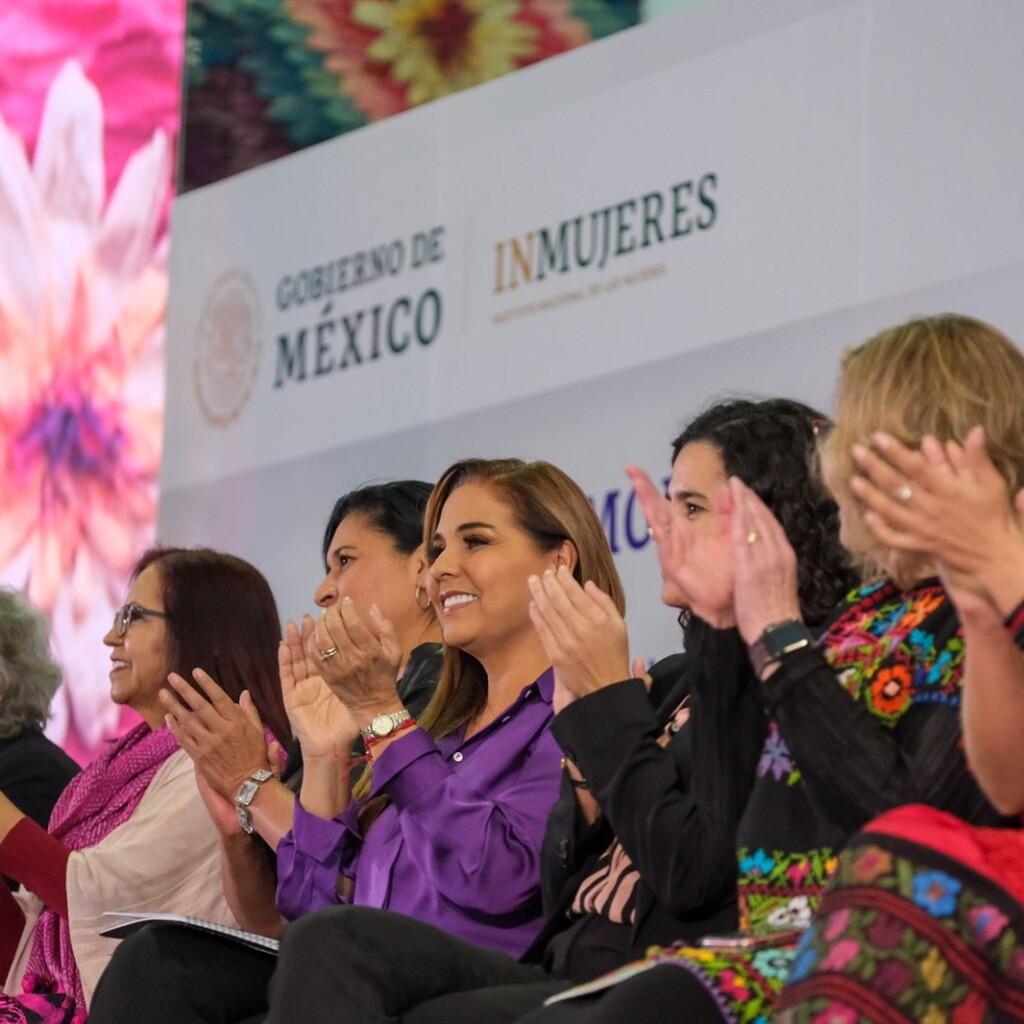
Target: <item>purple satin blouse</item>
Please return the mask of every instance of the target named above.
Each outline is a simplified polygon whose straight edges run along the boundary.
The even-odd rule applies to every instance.
[[[409,914],[474,944],[497,949],[517,958],[527,949],[543,922],[540,891],[540,851],[548,815],[559,794],[561,751],[551,734],[553,673],[550,669],[522,691],[516,701],[490,725],[464,742],[461,731],[437,741],[417,729],[392,742],[374,763],[372,797],[386,793],[391,802],[363,836],[357,823],[359,805],[352,805],[334,821],[308,814],[297,801],[293,829],[279,842],[277,903],[288,919],[343,901],[336,890],[339,873],[354,879],[352,903]]]

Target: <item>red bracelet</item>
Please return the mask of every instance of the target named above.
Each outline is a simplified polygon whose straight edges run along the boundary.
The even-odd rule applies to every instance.
[[[366,755],[368,763],[372,762],[373,758],[372,751],[373,746],[385,741],[391,739],[400,733],[417,725],[416,720],[411,717],[400,724],[385,737],[372,737],[364,738],[364,745],[366,749]]]

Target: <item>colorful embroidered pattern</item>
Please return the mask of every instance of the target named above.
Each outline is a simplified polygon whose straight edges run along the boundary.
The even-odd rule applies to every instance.
[[[799,782],[800,775],[790,752],[779,730],[777,723],[771,722],[763,751],[757,767],[758,778],[770,776],[776,781],[785,780],[789,786]]]
[[[927,1021],[931,1024],[1024,1020],[1024,910],[1007,896],[990,886],[975,886],[935,851],[922,852],[925,863],[885,847],[885,838],[865,836],[842,855],[835,882],[824,899],[814,926],[800,940],[780,1010],[780,1020],[796,1022],[854,1021],[865,1020],[885,1022]]]
[[[913,704],[926,702],[958,707],[964,654],[962,635],[941,586],[930,583],[904,593],[889,581],[873,581],[856,588],[848,596],[820,642],[826,658],[852,699],[863,702],[873,716],[892,729]],[[747,814],[758,804],[757,813],[741,825],[738,888],[740,929],[757,935],[808,927],[839,862],[822,837],[837,834],[834,826],[816,836],[812,820],[816,810],[796,762],[776,724],[772,722],[757,769],[757,782]],[[794,946],[782,946],[753,952],[681,948],[654,951],[652,955],[686,969],[698,977],[713,996],[727,1022],[760,1024],[771,1016],[790,962],[797,954]],[[778,850],[779,821],[807,823],[804,839],[810,850]],[[923,878],[920,898],[941,907],[952,895],[936,878]],[[825,1014],[813,1024],[853,1024],[856,1018]],[[847,945],[832,953],[837,965],[852,951]],[[750,842],[766,832],[775,839],[760,846]]]
[[[752,952],[713,950],[690,947],[655,948],[648,953],[662,962],[684,967],[701,981],[715,1000],[725,1020],[748,1024],[767,1024],[795,955],[795,946],[789,945],[757,950]]]
[[[838,861],[829,849],[808,852],[788,852],[741,848],[738,852],[739,862],[738,888],[740,927],[742,931],[757,934],[807,927]]]
[[[847,596],[848,610],[837,617],[823,640],[824,655],[839,674],[840,682],[856,700],[863,700],[872,714],[892,725],[916,702],[929,701],[958,705],[965,645],[960,629],[951,637],[939,637],[927,627],[927,620],[945,604],[946,597],[939,584],[923,586],[911,592],[902,592],[890,582],[864,584]]]

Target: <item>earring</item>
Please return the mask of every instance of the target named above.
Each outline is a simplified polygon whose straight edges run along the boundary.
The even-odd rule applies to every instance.
[[[427,595],[426,604],[420,604],[420,597],[421,593],[425,594],[426,593],[422,585],[416,584],[414,599],[417,606],[421,611],[425,611],[429,609],[431,605],[429,595]]]

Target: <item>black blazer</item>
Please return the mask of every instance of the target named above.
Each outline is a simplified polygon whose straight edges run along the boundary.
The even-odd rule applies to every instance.
[[[569,705],[554,719],[552,730],[564,752],[578,765],[603,813],[592,827],[585,823],[568,778],[563,779],[562,791],[549,820],[542,850],[542,888],[547,920],[537,939],[522,959],[540,963],[550,939],[571,924],[568,912],[578,887],[616,836],[641,874],[636,893],[636,920],[631,938],[632,952],[639,958],[648,945],[693,940],[703,935],[736,930],[736,843],[715,842],[706,834],[691,793],[691,722],[687,722],[663,749],[656,743],[676,708],[688,693],[684,655],[663,659],[652,668],[652,694],[661,695],[660,707],[654,708],[642,681],[634,679],[607,687]]]
[[[35,821],[43,828],[47,828],[53,807],[66,785],[79,770],[78,765],[62,750],[38,730],[28,730],[14,737],[0,739],[0,789],[22,813]]]
[[[37,730],[31,729],[13,737],[0,739],[0,789],[20,811],[46,829],[55,803],[67,784],[79,769],[78,765],[62,750]],[[17,883],[10,879],[4,879],[10,888],[17,889]]]

